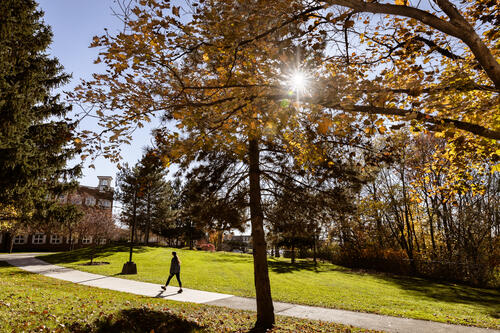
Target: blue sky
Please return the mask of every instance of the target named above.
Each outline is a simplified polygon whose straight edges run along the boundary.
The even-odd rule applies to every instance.
[[[38,0],[39,6],[45,12],[44,21],[51,26],[54,35],[53,42],[49,51],[51,55],[57,57],[67,73],[72,74],[72,79],[70,83],[64,86],[60,90],[69,91],[79,83],[81,79],[90,79],[92,73],[103,71],[103,66],[92,64],[99,50],[88,48],[93,36],[103,34],[105,27],[111,32],[119,31],[124,26],[113,14],[111,8],[114,4],[114,0]],[[83,176],[80,180],[81,184],[89,186],[97,186],[97,176],[112,176],[114,180],[117,170],[116,165],[103,158],[98,158],[94,161],[85,161]],[[122,148],[123,161],[133,165],[141,157],[143,148],[151,142],[150,127],[141,130],[135,133],[132,144]],[[84,126],[93,129],[97,128],[90,122],[85,122]],[[95,170],[87,167],[92,162],[95,166]]]

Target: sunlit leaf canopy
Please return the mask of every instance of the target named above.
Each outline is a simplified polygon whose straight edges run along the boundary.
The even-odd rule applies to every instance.
[[[105,130],[87,147],[91,154],[102,148],[109,157],[116,158],[119,145],[130,140],[129,132],[158,115],[175,127],[165,126],[156,132],[157,143],[166,147],[165,162],[187,156],[185,152],[216,147],[244,156],[247,138],[279,138],[289,146],[309,153],[314,150],[300,133],[305,121],[314,124],[318,132],[339,136],[390,134],[406,123],[415,131],[432,131],[447,139],[456,156],[482,155],[497,161],[500,130],[499,79],[495,68],[488,67],[492,58],[499,68],[499,29],[495,12],[498,6],[484,1],[449,2],[445,0],[412,2],[406,1],[367,3],[353,0],[312,1],[264,0],[246,1],[189,1],[174,5],[167,1],[142,0],[123,7],[124,31],[115,35],[108,33],[94,39],[92,46],[102,49],[98,61],[107,64],[107,72],[94,75],[94,81],[82,83],[72,96],[92,105]],[[307,93],[296,100],[297,90],[285,83],[297,72],[307,75]],[[94,133],[83,132],[83,139],[95,138]]]

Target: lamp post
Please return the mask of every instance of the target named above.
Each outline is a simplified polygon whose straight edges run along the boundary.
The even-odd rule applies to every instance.
[[[132,226],[131,233],[130,249],[129,256],[129,261],[124,264],[121,274],[137,274],[137,268],[136,264],[132,261],[133,248],[134,244],[134,239],[136,223],[136,218],[137,198],[138,194],[137,193],[137,186],[134,191],[133,210]]]

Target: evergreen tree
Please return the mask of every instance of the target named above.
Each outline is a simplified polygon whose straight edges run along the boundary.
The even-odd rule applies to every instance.
[[[69,183],[60,181],[72,179],[80,173],[80,166],[66,169],[66,163],[77,151],[68,143],[73,142],[72,132],[74,124],[68,122],[65,118],[71,107],[59,101],[59,94],[51,94],[52,90],[67,82],[71,76],[66,74],[57,59],[49,57],[47,51],[52,39],[51,29],[43,21],[43,12],[38,9],[35,0],[1,0],[0,5],[0,210],[13,212],[9,215],[1,214],[3,219],[15,224],[21,221],[30,221],[30,217],[38,210],[49,208],[56,203],[47,204],[47,199],[63,192]]]
[[[151,231],[158,232],[166,222],[172,214],[173,189],[169,182],[165,180],[165,171],[160,161],[152,154],[147,152],[139,162],[132,168],[126,167],[121,170],[117,177],[117,190],[116,197],[123,203],[122,220],[133,227],[135,218],[135,227],[143,232],[145,236],[144,240],[146,244],[149,242],[149,235]]]
[[[151,152],[146,152],[139,164],[139,175],[141,184],[143,185],[141,193],[139,220],[139,225],[145,236],[144,242],[148,245],[150,233],[152,231],[156,232],[160,230],[162,225],[165,224],[167,219],[172,216],[172,212],[173,190],[170,182],[165,180],[166,172],[160,160]]]
[[[245,229],[245,210],[247,206],[247,190],[240,173],[241,163],[227,154],[215,152],[205,152],[198,157],[196,166],[193,165],[185,175],[186,181],[182,190],[182,214],[194,223],[197,229],[216,233],[217,237],[215,242],[217,250],[221,250],[224,232],[237,228],[242,233]]]

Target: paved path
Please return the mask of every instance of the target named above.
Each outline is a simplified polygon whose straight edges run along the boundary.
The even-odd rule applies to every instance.
[[[177,288],[169,287],[163,292],[158,284],[154,284],[88,273],[50,264],[35,258],[36,253],[21,253],[19,254],[0,254],[0,261],[5,261],[12,265],[19,267],[27,271],[44,275],[50,277],[90,286],[131,293],[141,295],[185,302],[200,303],[227,307],[235,309],[249,310],[256,311],[255,299],[238,297],[231,295],[183,288],[184,292],[177,295]],[[276,302],[274,306],[276,315],[287,316],[332,322],[388,332],[435,333],[453,332],[460,333],[491,333],[500,331],[440,323],[428,321],[394,317],[365,313]]]

